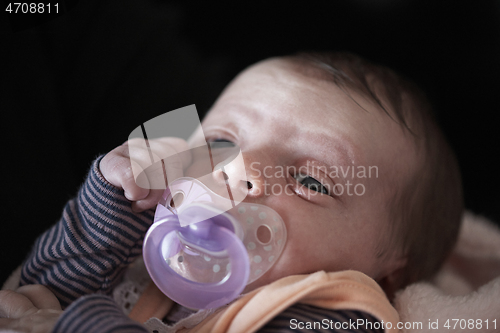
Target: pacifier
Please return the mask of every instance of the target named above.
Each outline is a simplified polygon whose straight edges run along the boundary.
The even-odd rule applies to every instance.
[[[197,179],[188,177],[182,177],[169,184],[157,206],[154,221],[144,238],[143,254],[146,267],[153,281],[162,292],[174,301],[189,308],[201,309],[219,307],[230,302],[240,295],[246,285],[258,279],[272,267],[282,253],[287,238],[285,225],[279,214],[269,207],[258,204],[241,202],[236,205],[234,201],[218,195]]]

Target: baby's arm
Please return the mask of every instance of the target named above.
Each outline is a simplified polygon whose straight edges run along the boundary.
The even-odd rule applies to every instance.
[[[126,266],[136,259],[141,254],[143,238],[153,219],[153,212],[147,209],[154,207],[162,191],[141,189],[135,184],[127,144],[123,144],[93,163],[87,179],[80,189],[77,196],[67,203],[60,221],[38,238],[33,249],[22,270],[21,285],[30,284],[44,284],[57,296],[64,308],[82,295],[96,293],[109,294],[117,283]],[[167,149],[185,150],[186,143],[180,139],[168,138],[163,140],[160,145]],[[179,170],[182,176],[182,165]]]
[[[63,312],[57,298],[46,287],[39,285],[25,285],[16,291],[6,290],[0,290],[0,332],[11,332],[16,331],[46,333],[57,333],[61,332],[84,333],[88,332],[97,333],[111,332],[130,333],[147,333],[148,331],[144,326],[130,319],[115,305],[113,300],[107,296],[94,294],[83,297],[74,302]]]

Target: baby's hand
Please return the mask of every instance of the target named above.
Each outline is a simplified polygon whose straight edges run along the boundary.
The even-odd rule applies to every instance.
[[[191,156],[189,152],[187,142],[179,138],[168,137],[148,140],[149,148],[147,148],[143,139],[132,139],[108,153],[100,162],[100,170],[105,179],[111,184],[124,190],[125,197],[132,202],[132,209],[138,213],[153,207],[157,204],[166,186],[166,179],[172,181],[183,176],[183,171],[191,162]],[[178,152],[186,152],[181,154]]]
[[[55,324],[63,311],[55,295],[48,289],[41,285],[26,285],[16,290],[18,291],[0,290],[0,329],[9,329],[21,332],[46,333],[51,332]]]

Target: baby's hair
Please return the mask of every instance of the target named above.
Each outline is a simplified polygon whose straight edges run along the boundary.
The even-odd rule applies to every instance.
[[[309,52],[296,54],[290,59],[306,65],[301,69],[306,72],[310,69],[314,70],[314,75],[333,82],[357,103],[355,99],[349,94],[349,90],[358,92],[373,102],[394,121],[401,125],[402,130],[412,137],[416,153],[421,161],[408,181],[402,184],[395,181],[387,188],[390,200],[387,209],[392,220],[389,245],[396,245],[407,259],[407,266],[401,273],[393,288],[400,288],[417,281],[431,278],[438,270],[456,242],[463,208],[461,181],[458,164],[452,150],[438,127],[432,108],[423,92],[413,83],[385,67],[374,64],[350,53],[340,52],[330,52],[318,53]],[[380,255],[387,254],[387,248],[380,249]]]

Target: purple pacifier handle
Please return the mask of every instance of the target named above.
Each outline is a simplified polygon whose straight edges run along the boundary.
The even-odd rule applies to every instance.
[[[186,227],[181,227],[177,216],[172,214],[153,224],[148,231],[144,240],[143,253],[145,264],[152,279],[161,291],[177,303],[190,308],[202,309],[219,307],[228,303],[240,295],[247,283],[250,269],[249,261],[246,249],[235,233],[215,220],[225,218],[221,215],[216,217]],[[181,240],[187,240],[191,243],[195,240],[197,249],[205,249],[208,253],[215,250],[220,251],[225,251],[230,258],[231,270],[228,276],[218,283],[201,283],[187,279],[176,272],[169,266],[162,247],[166,239],[170,241],[166,256],[175,255],[180,249]],[[193,209],[204,209],[199,206]]]

